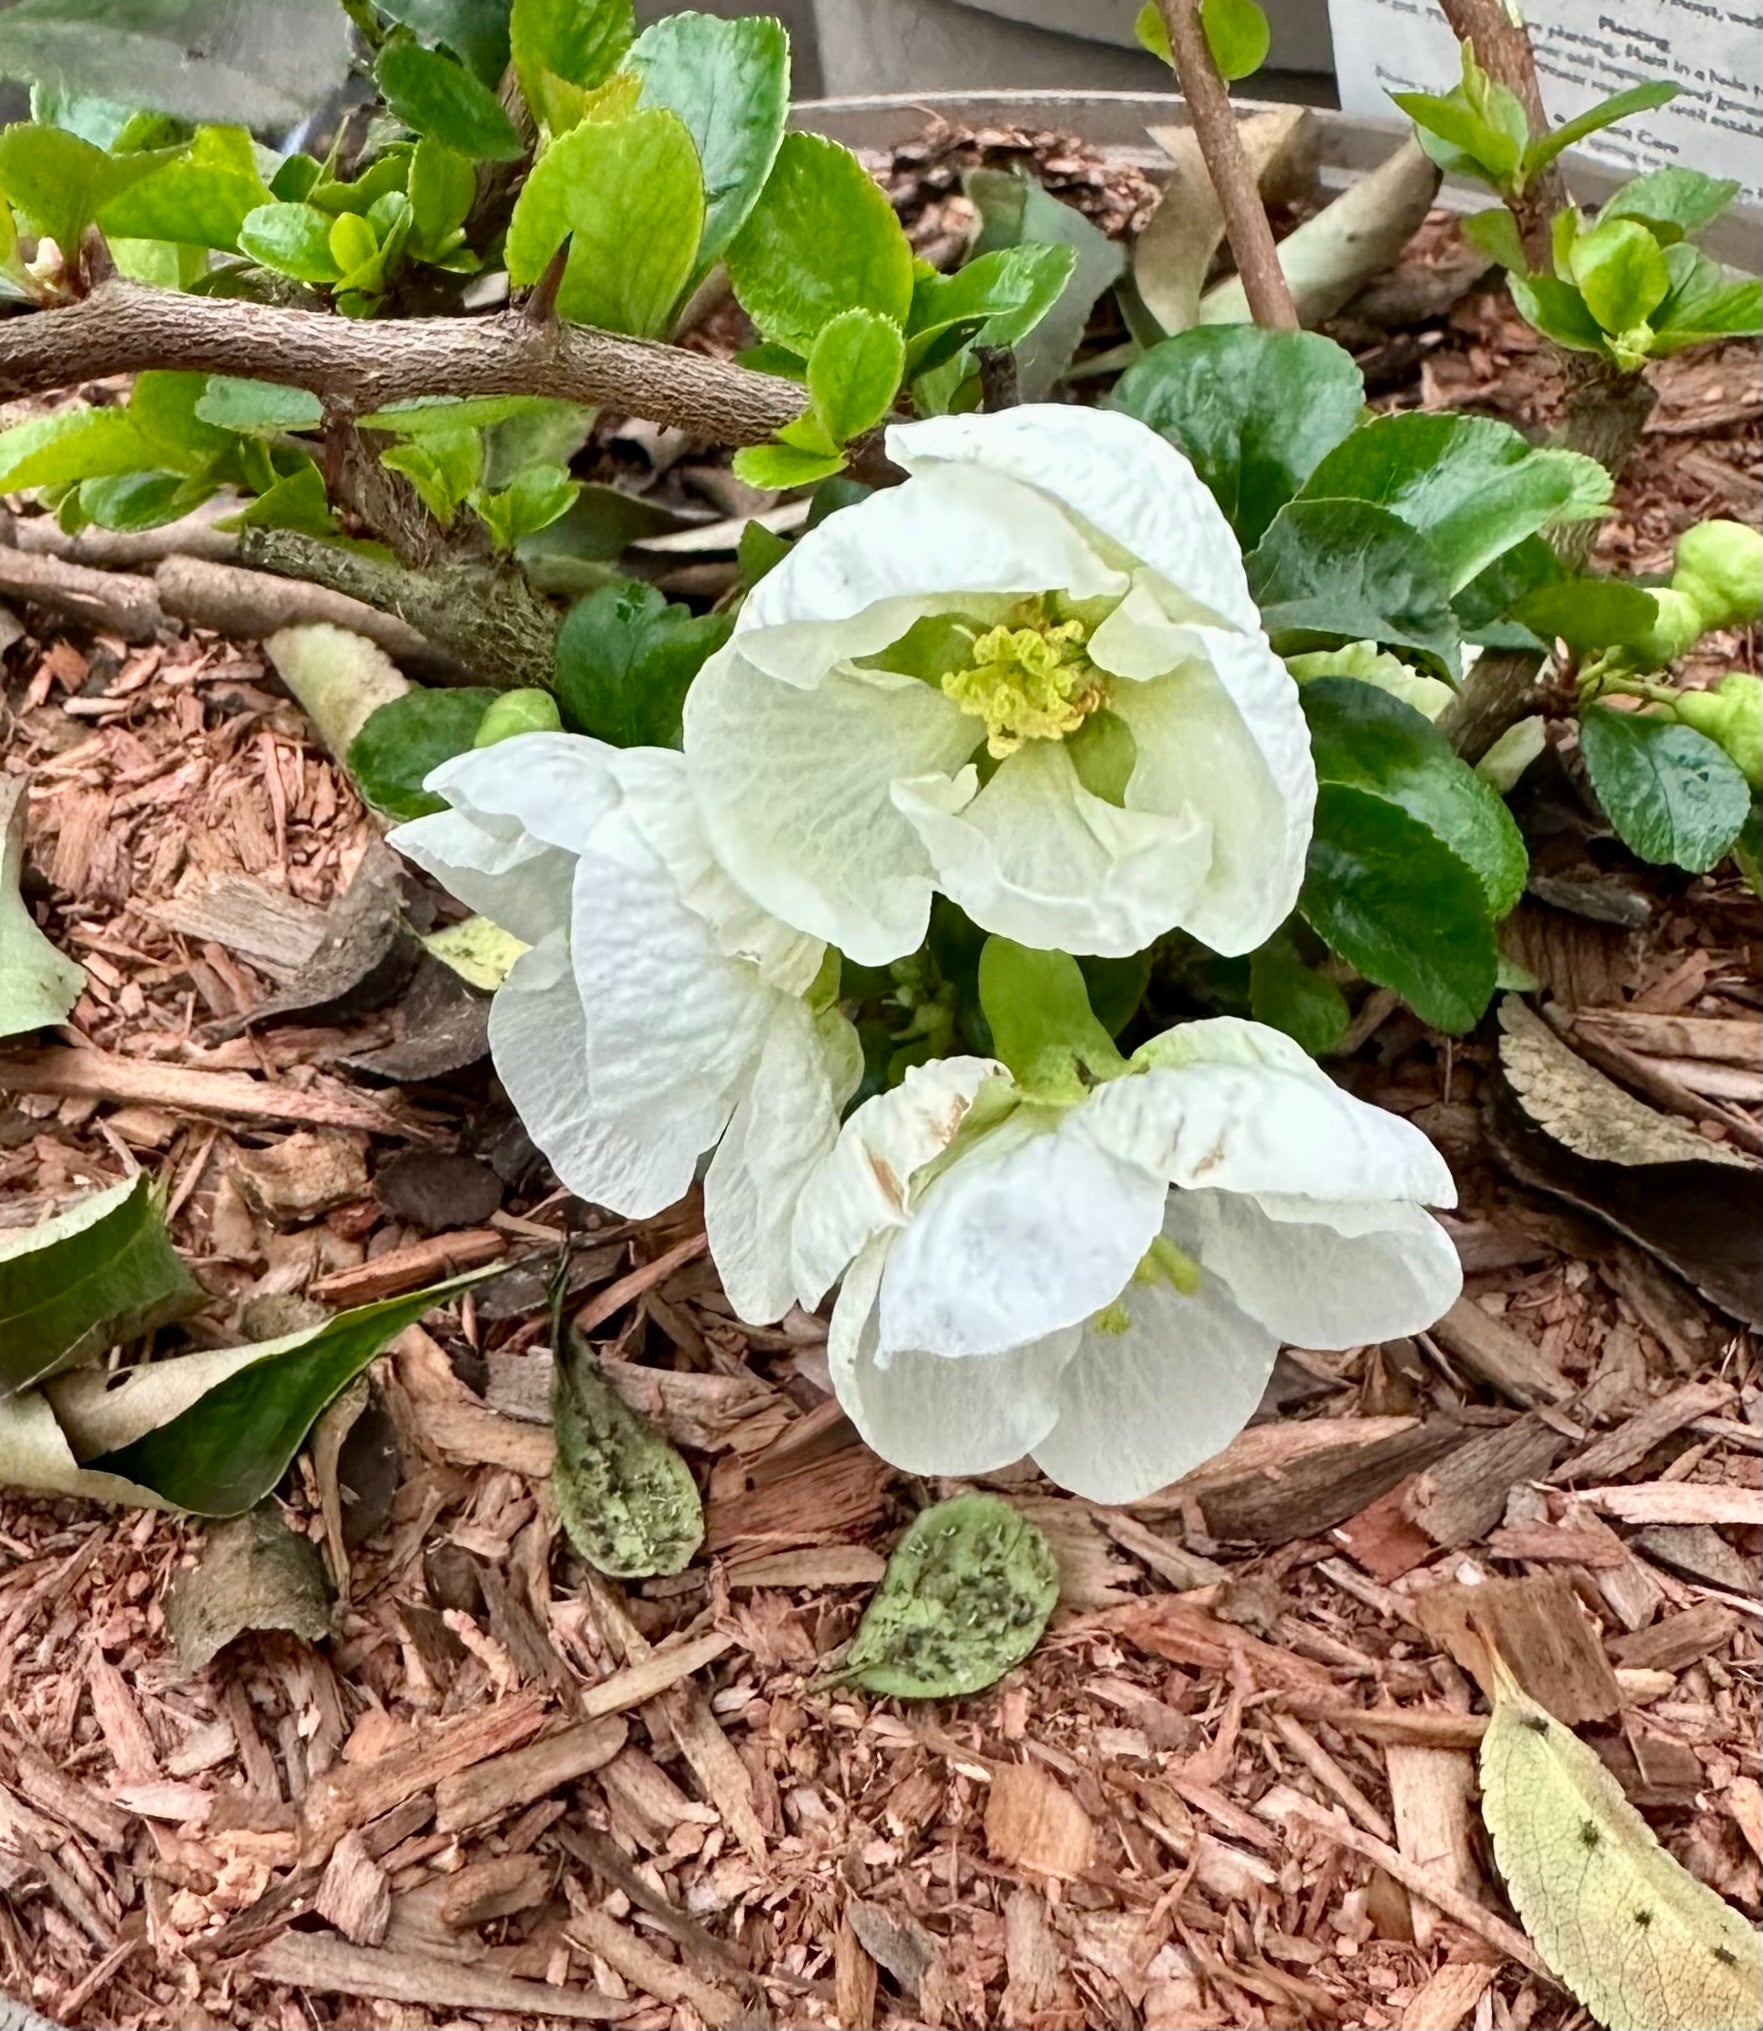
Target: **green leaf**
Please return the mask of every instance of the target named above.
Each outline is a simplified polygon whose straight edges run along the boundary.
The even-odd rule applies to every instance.
[[[981,214],[981,229],[974,244],[975,260],[1012,246],[1070,247],[1074,257],[1071,271],[1055,301],[1014,344],[1019,390],[1026,401],[1042,401],[1070,369],[1096,302],[1126,269],[1126,250],[1072,206],[1060,202],[1040,184],[1016,172],[973,169],[964,178],[964,190]]]
[[[1669,80],[1654,80],[1637,85],[1602,100],[1528,145],[1523,163],[1527,177],[1593,133],[1640,112],[1662,106],[1676,97],[1681,87]]]
[[[1501,798],[1453,749],[1447,739],[1420,713],[1384,689],[1346,677],[1319,677],[1302,684],[1300,698],[1309,725],[1318,782],[1347,786],[1398,805],[1473,870],[1482,885],[1488,914],[1496,921],[1508,914],[1523,893],[1529,869],[1522,836]]]
[[[976,256],[950,276],[926,270],[916,276],[908,327],[907,367],[915,376],[951,360],[968,342],[995,347],[1015,347],[1058,302],[1073,272],[1076,256],[1072,248],[1025,242]]]
[[[414,1294],[339,1313],[321,1325],[254,1345],[197,1353],[105,1375],[79,1373],[51,1385],[50,1401],[78,1459],[96,1472],[120,1476],[195,1514],[218,1517],[241,1514],[276,1486],[318,1416],[395,1335],[487,1273],[480,1271]]]
[[[509,0],[372,0],[378,14],[411,30],[423,43],[444,45],[463,60],[485,84],[494,87],[510,60]]]
[[[842,451],[821,452],[807,447],[776,443],[747,447],[736,452],[733,462],[734,473],[744,484],[762,491],[781,491],[810,486],[843,470],[844,460]]]
[[[20,122],[0,132],[0,190],[39,233],[53,239],[69,261],[77,253],[84,228],[95,219],[100,209],[134,184],[153,176],[182,148],[114,156],[65,129]]]
[[[481,481],[483,461],[482,442],[479,432],[467,429],[445,432],[432,432],[394,444],[381,454],[382,465],[409,478],[423,504],[444,528],[452,523],[460,507]]]
[[[108,237],[160,240],[227,251],[235,249],[244,217],[272,199],[258,168],[251,135],[239,127],[206,127],[199,129],[188,149],[146,177],[100,203],[96,221]]]
[[[1594,791],[1622,841],[1642,860],[1702,873],[1730,852],[1749,815],[1752,793],[1742,772],[1714,741],[1678,721],[1595,706],[1581,716],[1580,749]]]
[[[442,52],[411,41],[388,44],[375,65],[375,79],[391,113],[413,131],[435,139],[470,158],[513,162],[526,153],[518,132],[492,90],[461,63]]]
[[[380,198],[393,191],[407,192],[410,169],[418,142],[400,141],[388,145],[354,179],[345,181],[322,175],[304,194],[305,201],[334,216],[345,211],[366,215]]]
[[[136,471],[155,462],[133,418],[124,409],[65,409],[34,418],[0,432],[0,494],[65,485],[92,477]]]
[[[1063,1091],[1075,1083],[1079,1066],[1101,1077],[1117,1070],[1121,1062],[1110,1035],[1093,1013],[1084,976],[1077,960],[1062,952],[1036,951],[999,936],[988,937],[978,960],[978,989],[981,1006],[992,1033],[993,1051],[1010,1069],[1021,1086]]]
[[[764,337],[807,355],[820,328],[848,308],[866,308],[904,327],[912,301],[914,257],[889,200],[848,150],[819,136],[793,132],[783,138],[770,176],[744,225],[727,249],[728,272],[735,294]]]
[[[411,245],[419,259],[432,262],[447,259],[450,265],[462,253],[472,259],[463,244],[463,229],[476,195],[476,176],[469,158],[442,142],[426,136],[418,145],[411,160],[407,188],[412,214]]]
[[[238,515],[219,525],[224,528],[255,526],[292,529],[319,536],[334,537],[338,532],[322,475],[315,464],[306,459],[291,473],[278,477],[271,486],[249,503]]]
[[[1555,554],[1540,536],[1532,536],[1505,552],[1453,596],[1452,606],[1464,639],[1492,646],[1537,649],[1543,645],[1530,629],[1512,618],[1519,602],[1531,591],[1559,581],[1565,574]]]
[[[161,526],[189,512],[212,494],[214,487],[175,473],[144,471],[83,481],[79,490],[80,514],[89,522],[110,530],[128,532]]]
[[[193,407],[196,417],[227,431],[267,436],[318,429],[323,423],[321,400],[308,390],[257,380],[215,375],[208,377],[204,391]]]
[[[19,1035],[63,1022],[86,984],[83,969],[52,945],[37,926],[19,892],[24,858],[26,816],[25,777],[0,773],[0,1037]]]
[[[919,1514],[899,1541],[841,1666],[820,1682],[856,1685],[879,1695],[904,1698],[950,1698],[985,1690],[1034,1650],[1057,1600],[1060,1582],[1052,1551],[1039,1526],[1000,1496],[972,1492],[937,1504]]]
[[[0,19],[0,76],[27,78],[54,91],[205,120],[284,131],[321,106],[345,82],[349,59],[349,23],[333,0],[212,0],[19,0]]]
[[[1541,639],[1562,641],[1578,655],[1618,646],[1639,646],[1648,642],[1659,614],[1658,601],[1642,587],[1615,579],[1587,576],[1561,579],[1523,595],[1513,610],[1517,618]]]
[[[1233,83],[1254,74],[1266,60],[1272,36],[1266,14],[1256,0],[1199,0],[1198,14],[1208,49],[1223,79]]]
[[[789,96],[789,36],[779,21],[758,15],[726,20],[699,12],[664,17],[647,28],[630,49],[626,65],[642,82],[641,104],[670,110],[685,124],[697,152],[705,194],[704,224],[694,280],[719,257],[746,220],[772,168],[783,134]]]
[[[1689,168],[1667,166],[1638,176],[1622,186],[1599,210],[1600,224],[1616,218],[1639,219],[1662,246],[1668,246],[1705,228],[1739,195],[1741,187],[1737,180],[1714,178]]]
[[[1608,339],[1575,287],[1559,278],[1541,274],[1525,276],[1515,272],[1508,276],[1508,286],[1520,315],[1538,331],[1566,349],[1608,354]]]
[[[216,427],[197,414],[208,381],[202,373],[172,370],[152,370],[138,375],[129,402],[128,415],[158,464],[191,474],[204,473],[213,462],[233,450],[238,441],[232,433]]]
[[[423,781],[439,764],[473,748],[482,717],[498,693],[491,687],[414,688],[380,705],[369,715],[348,746],[348,767],[364,798],[377,809],[403,821],[445,809],[443,800],[422,790]]]
[[[1462,235],[1479,251],[1506,269],[1524,273],[1528,268],[1528,260],[1516,221],[1509,209],[1502,205],[1472,215],[1461,222]]]
[[[1329,947],[1370,980],[1397,992],[1423,1021],[1446,1032],[1466,1032],[1481,1018],[1495,989],[1499,953],[1482,885],[1474,872],[1425,826],[1393,802],[1343,783],[1321,785],[1299,912]]]
[[[597,1570],[621,1580],[675,1574],[687,1567],[704,1537],[703,1503],[688,1465],[664,1435],[622,1400],[581,1335],[567,1329],[554,1359],[553,1418],[558,1448],[551,1486],[559,1518],[574,1549]]]
[[[842,445],[880,422],[890,411],[904,371],[905,345],[899,326],[873,312],[858,309],[843,313],[821,328],[808,359],[807,386],[814,415],[833,447]]]
[[[768,529],[758,520],[749,520],[742,529],[737,550],[737,559],[742,587],[749,591],[790,552],[791,545],[788,539]]]
[[[602,587],[576,604],[559,629],[556,648],[556,690],[565,718],[572,728],[621,747],[678,745],[685,695],[703,662],[726,640],[732,621],[727,615],[693,616],[685,606],[670,605],[656,588],[635,580]]]
[[[1303,963],[1289,931],[1284,929],[1250,956],[1250,1005],[1253,1018],[1288,1035],[1312,1056],[1320,1056],[1338,1047],[1350,1023],[1351,1012],[1342,991],[1326,973]]]
[[[523,417],[576,406],[556,402],[554,398],[511,394],[462,397],[440,396],[417,398],[367,413],[358,419],[358,427],[415,438],[431,434],[451,435],[464,431],[486,430]]]
[[[1379,417],[1358,427],[1319,462],[1300,492],[1299,501],[1330,498],[1370,501],[1396,514],[1428,540],[1454,593],[1506,550],[1547,525],[1603,514],[1611,498],[1612,478],[1598,462],[1570,451],[1534,449],[1516,429],[1492,419],[1415,411]]]
[[[0,1396],[8,1396],[64,1370],[96,1360],[108,1350],[198,1308],[204,1297],[173,1250],[150,1178],[139,1172],[134,1178],[90,1196],[33,1227],[0,1231]]]
[[[511,52],[524,95],[536,119],[550,121],[545,84],[547,74],[570,85],[590,89],[601,84],[613,73],[630,44],[634,33],[633,0],[514,0],[510,18]]]
[[[1174,58],[1169,39],[1167,22],[1156,0],[1145,0],[1134,19],[1134,38],[1148,53],[1159,58],[1173,70]]]
[[[247,215],[238,232],[239,249],[260,265],[304,282],[322,285],[338,282],[342,273],[330,250],[331,217],[306,203],[276,202],[259,207]]]
[[[672,113],[652,108],[613,124],[585,123],[552,142],[533,169],[516,201],[507,236],[505,256],[511,283],[527,287],[538,280],[566,238],[571,250],[556,305],[562,317],[642,338],[664,332],[694,269],[703,223],[703,191],[695,150],[684,124]]]
[[[502,554],[511,552],[519,541],[544,529],[567,512],[579,489],[564,466],[539,462],[523,468],[507,486],[499,490],[480,490],[471,497],[471,506],[489,532],[493,549]]]
[[[1445,95],[1404,92],[1390,93],[1391,100],[1415,122],[1421,147],[1446,173],[1467,175],[1503,188],[1515,183],[1529,133],[1519,101],[1505,88],[1497,86],[1481,108],[1471,105],[1460,87]],[[1465,43],[1465,59],[1473,62]],[[1510,116],[1515,108],[1518,116],[1515,123]]]
[[[1601,222],[1574,239],[1569,256],[1570,277],[1601,329],[1613,334],[1627,333],[1644,322],[1671,291],[1671,278],[1663,252],[1649,230],[1636,220],[1617,218]]]
[[[1197,328],[1162,341],[1132,366],[1116,385],[1110,403],[1152,427],[1188,456],[1247,549],[1257,544],[1279,509],[1298,492],[1322,459],[1355,428],[1364,406],[1361,372],[1346,350],[1314,332],[1275,332],[1243,324]]]
[[[1275,649],[1283,656],[1368,639],[1393,647],[1416,650],[1454,681],[1460,675],[1459,638],[1444,575],[1427,541],[1396,514],[1362,501],[1306,499],[1300,496],[1281,509],[1246,562],[1250,586]]]
[[[1666,357],[1693,346],[1724,337],[1755,337],[1763,328],[1763,281],[1733,275],[1693,247],[1682,244],[1668,248],[1664,256],[1672,281],[1672,292],[1658,307],[1652,319],[1654,335],[1649,351],[1653,357]]]

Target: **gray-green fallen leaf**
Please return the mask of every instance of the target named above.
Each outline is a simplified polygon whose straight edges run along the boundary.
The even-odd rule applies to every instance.
[[[1741,1915],[1666,1852],[1597,1754],[1526,1695],[1496,1657],[1494,1709],[1479,1754],[1484,1816],[1515,1908],[1549,1968],[1608,2031],[1753,2031],[1763,2018],[1763,1970],[1758,1937]]]
[[[167,1631],[184,1665],[192,1671],[199,1671],[236,1637],[249,1630],[285,1630],[314,1643],[329,1634],[328,1590],[319,1551],[311,1541],[291,1531],[273,1501],[211,1528],[198,1564],[178,1576],[166,1598],[164,1612]]]
[[[898,1544],[843,1663],[818,1685],[855,1684],[878,1694],[908,1698],[952,1697],[984,1690],[1032,1652],[1058,1599],[1058,1575],[1052,1552],[1039,1526],[999,1496],[974,1492],[936,1504],[916,1518]]]
[[[19,894],[26,817],[25,778],[0,775],[0,1036],[12,1036],[63,1022],[85,984],[83,968],[57,950],[38,928]]]
[[[552,1487],[562,1525],[576,1551],[599,1571],[620,1579],[676,1574],[688,1564],[705,1535],[701,1499],[690,1469],[671,1443],[617,1394],[582,1337],[568,1331],[558,1336],[553,1389],[553,1411],[557,1448]]]
[[[173,1250],[150,1178],[143,1174],[86,1197],[34,1227],[0,1233],[0,1397],[9,1396],[52,1375],[98,1358],[108,1349],[194,1310],[203,1296]]]

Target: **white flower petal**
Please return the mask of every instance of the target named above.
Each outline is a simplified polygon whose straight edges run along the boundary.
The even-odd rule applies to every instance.
[[[630,1116],[592,1103],[584,1073],[586,1043],[581,1002],[563,939],[555,935],[520,958],[490,1007],[489,1036],[495,1067],[524,1126],[566,1186],[582,1198],[630,1218],[646,1218],[676,1202],[691,1185],[700,1153],[715,1139],[727,1109],[670,1099]]]
[[[912,1175],[948,1149],[985,1081],[1009,1076],[996,1060],[954,1056],[908,1069],[901,1084],[864,1102],[845,1122],[835,1147],[802,1192],[792,1237],[793,1275],[798,1301],[812,1309],[875,1235],[905,1224]]]
[[[1172,1194],[1167,1228],[1176,1243],[1224,1281],[1242,1308],[1285,1342],[1324,1350],[1378,1343],[1429,1327],[1455,1302],[1463,1285],[1457,1249],[1437,1222],[1417,1207],[1402,1203],[1331,1202],[1279,1195],[1252,1196],[1204,1190]]]
[[[885,1368],[878,1366],[875,1297],[891,1238],[883,1234],[871,1242],[853,1266],[840,1292],[829,1332],[828,1365],[837,1398],[869,1446],[891,1464],[908,1472],[929,1475],[973,1475],[1007,1466],[1039,1445],[1054,1425],[1058,1376],[1079,1340],[1077,1330],[1067,1330],[998,1355],[952,1359],[921,1351],[898,1351]]]
[[[538,840],[571,853],[579,852],[601,819],[622,800],[617,770],[622,751],[582,735],[532,732],[454,756],[429,774],[424,787],[488,826],[513,822]]]
[[[1139,756],[1124,796],[1129,811],[1202,814],[1211,826],[1212,859],[1206,881],[1185,907],[1181,926],[1214,950],[1231,957],[1252,950],[1270,936],[1294,908],[1304,873],[1316,798],[1315,771],[1297,685],[1262,637],[1213,629],[1170,628],[1164,676],[1112,685],[1109,703],[1133,733]],[[1123,613],[1125,605],[1096,632],[1097,653]],[[1112,640],[1117,662],[1132,660],[1121,652],[1124,633]]]
[[[1034,1449],[1035,1462],[1054,1481],[1091,1501],[1113,1504],[1137,1502],[1217,1454],[1244,1428],[1260,1402],[1278,1350],[1277,1337],[1240,1310],[1223,1284],[1204,1272],[1196,1294],[1184,1297],[1165,1281],[1131,1285],[1121,1298],[1131,1322],[1125,1333],[1111,1333],[1091,1324],[1059,1382],[1059,1422]]]
[[[710,1164],[704,1183],[705,1231],[726,1294],[738,1317],[754,1325],[782,1318],[794,1298],[789,1237],[800,1196],[816,1166],[831,1152],[839,1131],[839,1109],[852,1087],[835,1090],[834,1077],[845,1070],[842,1051],[829,1049],[805,1003],[784,1003],[768,1028],[756,1066]],[[848,1031],[850,1026],[835,1014],[830,1021]]]
[[[1184,1069],[1156,1070],[1120,1077],[1096,1090],[1073,1120],[1074,1128],[1120,1158],[1181,1188],[1296,1195],[1331,1201],[1401,1201],[1453,1205],[1456,1191],[1447,1166],[1423,1134],[1403,1118],[1358,1100],[1333,1084],[1294,1070],[1199,1063]]]
[[[737,619],[734,640],[746,661],[776,680],[804,688],[818,685],[836,664],[884,650],[922,616],[961,609],[974,594],[1026,594],[1061,588],[1083,598],[1123,593],[1127,578],[1102,558],[1065,513],[1042,493],[995,472],[960,466],[940,469],[911,486],[884,488],[831,516],[807,533],[752,591]]]
[[[468,907],[531,946],[567,927],[574,856],[536,840],[511,821],[498,821],[506,830],[493,830],[464,812],[448,810],[409,821],[388,834],[390,845],[432,876]]]
[[[1210,824],[1191,808],[1174,815],[1118,808],[1084,789],[1063,743],[1036,740],[1009,756],[975,797],[964,794],[966,784],[936,775],[895,785],[894,803],[914,823],[935,868],[936,885],[983,928],[1035,947],[1114,957],[1130,956],[1182,922],[1205,885],[1212,856]]]
[[[1160,1229],[1166,1193],[1161,1179],[1116,1157],[1081,1131],[1086,1106],[1064,1117],[1054,1129],[1014,1133],[1014,1117],[929,1185],[889,1257],[880,1300],[880,1357],[885,1361],[900,1349],[927,1348],[950,1357],[994,1354],[1080,1322],[1116,1298]]]
[[[910,473],[927,480],[967,466],[1007,475],[1061,502],[1119,553],[1142,560],[1162,581],[1159,590],[1173,614],[1258,632],[1259,615],[1249,591],[1237,539],[1216,502],[1183,454],[1146,426],[1124,414],[1068,405],[1023,405],[992,414],[949,415],[889,428],[887,453]]]
[[[977,725],[937,689],[914,678],[836,673],[811,693],[774,681],[743,660],[739,642],[728,645],[702,667],[686,698],[685,738],[691,788],[713,848],[732,879],[774,915],[866,964],[884,964],[917,948],[927,928],[931,889],[930,862],[912,826],[890,799],[894,780],[959,769],[976,744]]]

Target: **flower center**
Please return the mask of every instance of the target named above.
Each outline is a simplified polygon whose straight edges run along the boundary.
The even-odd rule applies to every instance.
[[[973,637],[966,661],[941,675],[941,689],[962,711],[985,721],[989,754],[1000,760],[1031,739],[1063,739],[1077,730],[1106,700],[1105,679],[1083,650],[1089,631],[1081,619],[1053,620],[1042,597],[1022,602],[1006,622]]]
[[[1150,1247],[1135,1269],[1130,1285],[1151,1286],[1166,1282],[1182,1297],[1191,1297],[1199,1290],[1201,1275],[1200,1264],[1164,1236],[1160,1235],[1153,1239]],[[1132,1318],[1124,1291],[1119,1298],[1093,1315],[1089,1322],[1093,1330],[1108,1336],[1123,1336],[1132,1329]]]

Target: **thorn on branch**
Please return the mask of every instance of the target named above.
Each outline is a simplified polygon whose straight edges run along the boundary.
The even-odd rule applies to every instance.
[[[549,328],[557,322],[556,303],[569,258],[570,246],[568,240],[556,252],[522,306],[522,314],[530,324]]]

